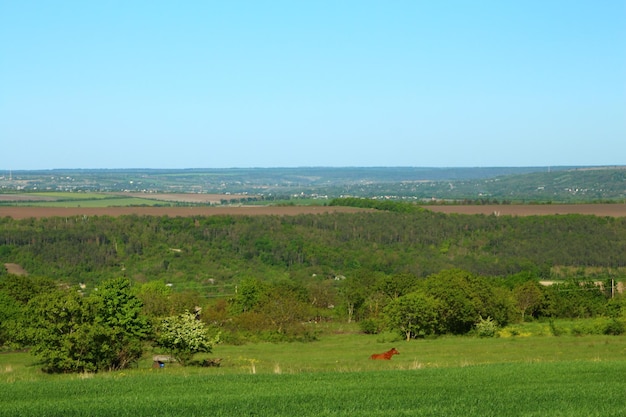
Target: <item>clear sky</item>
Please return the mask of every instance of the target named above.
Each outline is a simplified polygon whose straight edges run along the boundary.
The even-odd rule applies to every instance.
[[[349,166],[481,167],[494,166],[626,165],[626,0],[478,0],[456,1],[414,0],[160,1],[156,0],[86,1],[0,0],[0,169],[99,168],[187,168]]]

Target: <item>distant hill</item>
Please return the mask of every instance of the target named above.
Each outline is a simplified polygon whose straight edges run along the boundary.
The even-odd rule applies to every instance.
[[[480,187],[484,196],[499,199],[506,199],[546,201],[581,201],[622,200],[626,198],[626,167],[607,167],[603,168],[580,168],[547,172],[538,172],[519,175],[513,175],[484,180]]]
[[[617,201],[626,199],[626,166],[616,167],[491,167],[479,168],[365,167],[241,168],[219,169],[99,169],[95,170],[69,169],[34,171],[6,171],[0,174],[0,192],[29,192],[38,191],[93,192],[170,192],[256,195],[266,199],[331,198],[343,196],[414,200],[450,200],[538,202]]]

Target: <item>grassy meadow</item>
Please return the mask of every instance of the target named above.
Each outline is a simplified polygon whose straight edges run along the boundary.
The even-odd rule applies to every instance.
[[[484,339],[468,337],[446,337],[405,342],[399,341],[392,335],[361,335],[348,328],[336,328],[335,334],[323,334],[317,342],[271,344],[217,345],[210,357],[222,359],[222,366],[214,368],[186,367],[170,364],[161,369],[152,369],[149,354],[136,368],[118,372],[74,375],[49,375],[41,373],[35,359],[27,353],[0,354],[0,416],[276,416],[593,416],[623,416],[626,404],[626,336],[519,336]],[[390,361],[370,361],[369,355],[387,350],[394,346],[401,352]]]

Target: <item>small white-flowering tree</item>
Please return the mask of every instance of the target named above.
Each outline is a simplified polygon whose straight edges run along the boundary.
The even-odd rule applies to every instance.
[[[213,347],[219,340],[219,334],[212,338],[208,333],[203,322],[197,319],[195,315],[187,311],[179,315],[168,317],[163,320],[159,329],[159,334],[156,341],[157,345],[165,349],[183,366],[187,365],[195,353],[204,352],[211,352]]]

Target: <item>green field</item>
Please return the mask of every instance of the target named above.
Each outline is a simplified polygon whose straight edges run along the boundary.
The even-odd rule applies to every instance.
[[[623,416],[626,405],[625,363],[560,362],[536,364],[506,364],[445,369],[429,369],[414,371],[343,373],[314,373],[270,375],[199,375],[171,374],[157,370],[150,372],[130,374],[119,373],[114,376],[7,384],[2,386],[0,416],[298,416],[569,416]]]
[[[8,200],[2,205],[17,206],[40,207],[49,207],[53,208],[64,207],[110,207],[167,205],[168,202],[151,199],[102,193],[86,192],[82,193],[72,192],[39,192],[35,193],[27,193],[28,197],[35,199],[40,197],[42,201],[32,200],[28,200],[22,201],[18,200],[14,201]]]
[[[83,199],[45,202],[32,202],[26,205],[33,207],[93,207],[97,208],[102,207],[115,207],[138,206],[168,205],[168,202],[131,197],[127,198],[121,197],[116,197],[114,198],[105,198]]]
[[[206,415],[229,416],[512,416],[623,416],[626,404],[626,336],[543,336],[484,339],[465,337],[445,337],[437,339],[399,342],[390,335],[369,336],[344,332],[339,327],[338,334],[322,336],[318,342],[272,344],[218,345],[211,356],[223,359],[220,368],[181,367],[171,363],[160,369],[152,369],[149,355],[134,369],[118,372],[81,375],[47,375],[40,372],[34,358],[25,353],[0,354],[0,416],[195,416]],[[369,354],[386,350],[394,346],[401,352],[390,361],[370,361]]]

